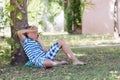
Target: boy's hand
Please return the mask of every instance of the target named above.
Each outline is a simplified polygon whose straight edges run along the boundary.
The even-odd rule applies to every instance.
[[[37,32],[37,30],[28,30],[27,32],[29,33],[30,32]]]

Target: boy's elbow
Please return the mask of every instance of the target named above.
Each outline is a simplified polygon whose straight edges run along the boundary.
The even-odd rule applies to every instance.
[[[20,30],[18,31],[17,32],[18,37],[19,36],[23,35],[22,31]]]
[[[22,33],[19,31],[17,31],[17,35],[20,35]]]

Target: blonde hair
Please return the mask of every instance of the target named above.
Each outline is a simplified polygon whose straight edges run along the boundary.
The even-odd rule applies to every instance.
[[[37,29],[39,28],[34,25],[30,26],[28,26],[28,29],[33,30],[39,30]]]

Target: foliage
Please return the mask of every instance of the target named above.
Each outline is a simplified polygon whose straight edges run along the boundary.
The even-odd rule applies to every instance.
[[[65,12],[66,22],[66,27],[68,32],[71,33],[72,31],[72,22],[73,20],[71,10],[68,6]]]
[[[31,0],[28,5],[28,18],[29,22],[31,22],[35,21],[35,23],[40,23],[40,25],[44,26],[46,24],[45,21],[45,20],[51,22],[54,26],[54,17],[61,11],[62,7],[62,0],[36,0],[38,1]]]
[[[29,2],[27,7],[28,11],[28,19],[31,23],[32,22],[35,20],[36,22],[38,15],[42,15],[42,10],[44,10],[44,5],[43,0],[39,0],[33,1],[35,0],[29,0],[31,1],[27,1]]]
[[[11,51],[11,50],[8,44],[6,44],[4,39],[1,40],[0,38],[1,45],[0,46],[0,67],[5,65],[8,64],[9,64],[10,58],[11,53],[10,55]]]
[[[76,31],[75,30],[75,29],[80,28],[81,30],[82,26],[82,16],[86,3],[85,5],[86,1],[86,0],[83,1],[79,0],[68,0],[68,2],[67,9],[65,10],[66,24],[67,31],[70,33],[72,33],[72,31]],[[71,28],[74,27],[74,29],[74,30]]]
[[[73,14],[73,23],[76,27],[80,27],[81,25],[81,18],[82,20],[81,13],[81,8],[80,4],[81,6],[81,1],[79,0],[72,0],[74,1],[70,3],[74,3],[73,6],[71,6]]]
[[[6,16],[5,12],[4,8],[5,10],[4,1],[1,1],[3,5],[0,6],[0,27],[5,27],[6,21]]]
[[[0,24],[1,28],[4,24],[3,21],[4,23],[3,17],[4,19],[4,15],[2,10],[0,10]]]
[[[47,21],[48,21],[54,25],[54,17],[58,14],[59,14],[62,9],[62,0],[39,0],[33,1],[35,0],[29,0],[28,3],[28,21],[32,24],[39,24],[40,22],[40,25],[45,26],[46,22]],[[10,12],[15,10],[17,7],[16,5],[10,5],[9,0],[5,0],[5,9],[4,14],[5,20],[6,22],[11,24],[12,26],[13,24],[13,22],[10,17]],[[18,14],[17,12],[16,18],[20,20],[23,18],[22,15],[22,14],[20,11]],[[20,4],[23,3],[23,0],[17,0]]]
[[[23,3],[23,0],[17,0],[20,4]]]
[[[16,18],[20,20],[22,20],[23,16],[22,18],[22,13],[20,11],[18,14],[17,12]]]
[[[10,17],[10,12],[14,11],[15,9],[16,11],[17,6],[15,5],[10,5],[10,4],[9,0],[5,0],[4,3],[5,1],[5,6],[3,6],[3,11],[0,11],[0,17],[2,17],[2,21],[0,23],[3,23],[4,25],[4,27],[9,25],[13,25],[13,22],[11,18]],[[22,18],[22,13],[20,12],[16,15],[16,19],[17,17],[20,21]],[[22,0],[16,0],[20,3],[22,3],[24,1]]]
[[[50,22],[54,22],[54,18],[61,10],[62,9],[60,5],[56,2],[50,2],[48,5],[48,12],[50,15],[49,20]]]
[[[10,17],[10,12],[15,10],[16,8],[16,6],[11,6],[13,5],[10,6],[9,0],[5,0],[4,3],[5,1],[5,6],[3,7],[3,11],[2,15],[5,15],[2,17],[4,21],[1,22],[4,24],[4,27],[10,25],[11,24],[12,26],[13,23]],[[1,13],[0,15],[1,17]]]
[[[15,42],[13,38],[7,38],[6,40],[9,45],[11,45],[12,49],[12,51],[13,51],[17,50],[20,46],[20,44],[16,43]]]
[[[64,1],[60,0],[48,0],[49,3],[53,2],[60,3],[58,4],[62,6],[62,2]]]

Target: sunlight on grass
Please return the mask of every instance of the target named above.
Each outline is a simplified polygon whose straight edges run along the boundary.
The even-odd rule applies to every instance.
[[[76,46],[91,45],[96,45],[105,44],[120,43],[120,40],[119,39],[115,39],[114,36],[110,35],[71,35],[67,34],[63,35],[65,34],[62,34],[58,35],[41,35],[42,40],[44,41],[45,45],[49,46],[55,41],[60,38],[64,39],[67,43],[68,44],[71,46]]]
[[[119,73],[119,71],[111,71],[109,72],[111,76],[119,80],[120,79],[120,75],[118,75]]]
[[[120,80],[120,75],[118,76],[114,77],[119,80]]]
[[[87,54],[83,53],[82,54],[78,53],[75,53],[77,54],[73,54],[78,57],[84,56],[87,56]]]

